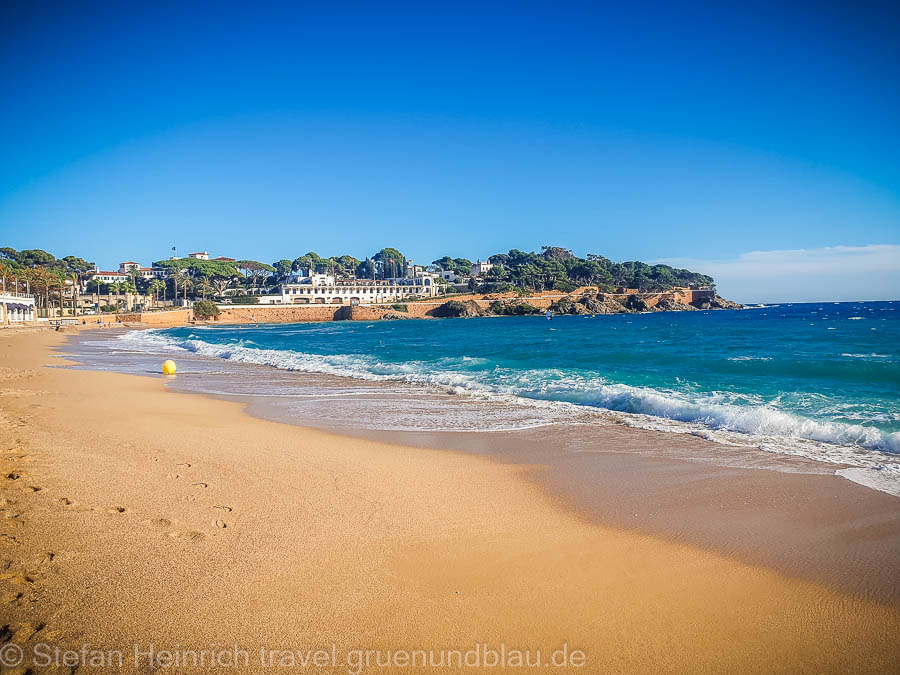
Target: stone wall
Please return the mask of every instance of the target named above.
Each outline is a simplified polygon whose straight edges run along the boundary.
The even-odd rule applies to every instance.
[[[126,313],[115,315],[104,314],[103,319],[104,323],[120,322],[121,323],[141,323],[152,327],[175,326],[184,324],[192,320],[192,309],[179,309],[179,310],[156,312],[130,313]]]
[[[676,301],[685,304],[691,304],[696,302],[700,302],[704,300],[711,300],[715,299],[715,290],[699,290],[683,289],[679,288],[674,291],[674,296]]]
[[[339,314],[347,312],[349,307],[331,305],[299,305],[265,306],[245,306],[220,308],[221,312],[215,323],[280,323],[333,321],[340,318]]]

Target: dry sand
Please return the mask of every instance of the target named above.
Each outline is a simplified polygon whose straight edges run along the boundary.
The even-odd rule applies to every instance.
[[[122,651],[124,671],[155,672],[146,655],[150,648],[177,650],[186,659],[212,658],[190,650],[239,648],[238,664],[243,672],[285,672],[261,663],[259,649],[294,650],[295,664],[311,649],[334,647],[338,665],[308,666],[300,672],[357,672],[358,649],[385,650],[500,648],[539,651],[545,663],[557,647],[585,651],[586,665],[567,669],[576,672],[730,671],[900,672],[900,607],[855,598],[809,581],[796,580],[698,548],[591,523],[567,509],[522,475],[529,467],[508,465],[483,457],[355,439],[251,418],[237,404],[166,390],[161,379],[45,367],[65,363],[50,353],[65,338],[51,333],[0,334],[0,644],[0,657],[9,644],[21,645],[27,662],[39,645]],[[427,672],[403,665],[403,652],[394,652],[395,666],[363,668],[361,672]],[[428,672],[517,672],[509,664],[504,668],[435,668]],[[135,644],[143,655],[135,668]],[[530,672],[560,672],[546,666]]]

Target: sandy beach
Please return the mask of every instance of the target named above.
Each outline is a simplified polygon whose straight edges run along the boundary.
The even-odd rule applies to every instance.
[[[21,648],[22,662],[8,671],[73,672],[59,654],[77,654],[77,672],[154,672],[167,666],[181,672],[281,672],[291,665],[302,672],[517,672],[516,652],[531,672],[897,672],[900,668],[900,611],[893,588],[870,599],[818,580],[828,575],[785,574],[784,569],[804,566],[803,550],[792,551],[784,524],[791,505],[773,503],[777,489],[759,488],[773,499],[744,504],[736,517],[757,520],[754,537],[775,523],[774,549],[791,564],[762,566],[693,536],[694,545],[625,528],[625,517],[603,520],[603,508],[591,514],[555,496],[552,489],[534,478],[541,464],[511,463],[492,457],[355,438],[250,417],[238,403],[170,391],[160,378],[71,370],[53,350],[65,343],[62,334],[39,332],[0,335],[0,450],[3,464],[0,488],[0,624],[4,658]],[[727,530],[735,521],[716,499],[737,493],[727,474],[707,479],[701,491],[679,503],[674,489],[648,495],[647,510],[705,520],[708,528]],[[891,526],[860,528],[861,518],[835,518],[829,536],[844,543],[835,548],[845,556],[858,542],[890,540]],[[802,491],[803,513],[845,511],[854,499],[841,496],[838,478],[821,490],[810,478]],[[419,667],[417,649],[444,666]],[[852,574],[884,573],[861,565]]]

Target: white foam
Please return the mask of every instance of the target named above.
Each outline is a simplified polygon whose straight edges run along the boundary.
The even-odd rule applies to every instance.
[[[853,467],[835,471],[835,474],[858,484],[896,496],[900,497],[900,481],[896,475],[884,472],[877,469],[869,469]]]
[[[626,385],[555,369],[534,369],[525,371],[491,370],[487,380],[483,373],[460,370],[485,361],[471,357],[448,357],[440,360],[439,370],[434,362],[409,361],[389,364],[370,356],[347,354],[325,355],[248,347],[246,342],[229,345],[212,344],[192,337],[179,340],[155,331],[133,331],[119,338],[121,344],[137,350],[184,351],[235,362],[258,364],[285,370],[340,376],[372,381],[397,381],[437,387],[448,393],[535,407],[572,406],[583,411],[587,408],[614,411],[628,426],[699,435],[722,444],[756,447],[767,451],[881,472],[883,480],[900,482],[900,433],[887,434],[874,427],[815,420],[791,414],[757,397],[729,392],[715,392],[701,395]],[[882,355],[847,355],[843,356],[873,357]]]

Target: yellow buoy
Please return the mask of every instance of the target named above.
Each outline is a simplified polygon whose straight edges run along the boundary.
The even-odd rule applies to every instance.
[[[174,361],[170,360],[165,360],[162,365],[162,370],[163,374],[167,375],[171,375],[175,374],[176,370],[176,365]]]

